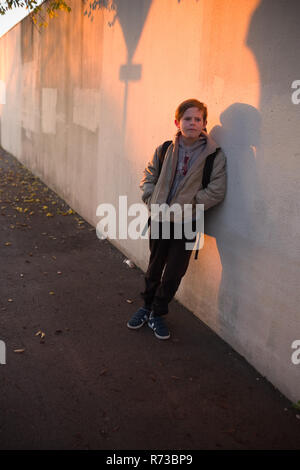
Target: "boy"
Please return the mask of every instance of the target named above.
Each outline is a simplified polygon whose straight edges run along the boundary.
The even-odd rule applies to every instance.
[[[223,153],[210,136],[206,133],[207,111],[205,104],[195,99],[189,99],[180,104],[175,113],[175,123],[177,130],[174,140],[168,146],[162,163],[162,144],[156,149],[153,158],[146,167],[140,186],[143,192],[142,199],[150,208],[152,204],[166,204],[171,205],[178,203],[182,208],[184,204],[192,204],[194,209],[197,204],[204,204],[204,211],[219,203],[224,199],[226,187],[226,160]],[[144,301],[144,306],[139,308],[126,325],[131,329],[138,329],[147,322],[149,327],[153,329],[156,337],[160,339],[167,339],[171,336],[163,318],[168,312],[168,305],[174,296],[187,269],[192,251],[186,248],[187,240],[184,235],[179,239],[174,237],[174,227],[171,222],[171,235],[168,240],[159,233],[159,238],[155,239],[150,235],[150,258],[148,267],[145,277],[145,290],[142,294]],[[208,185],[203,188],[203,174],[207,157],[214,154],[213,164]]]

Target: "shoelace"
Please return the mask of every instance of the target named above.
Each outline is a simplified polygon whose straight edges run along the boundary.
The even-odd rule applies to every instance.
[[[136,312],[134,316],[135,319],[139,320],[141,318],[148,317],[146,310],[143,311],[143,310]]]

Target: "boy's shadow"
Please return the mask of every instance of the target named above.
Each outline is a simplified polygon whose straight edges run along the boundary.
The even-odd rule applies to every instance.
[[[210,133],[217,144],[221,146],[227,158],[227,188],[225,200],[219,205],[205,212],[205,237],[214,237],[220,258],[222,270],[222,275],[218,293],[218,303],[215,322],[220,332],[224,328],[234,339],[235,333],[238,328],[238,313],[243,308],[242,303],[252,304],[252,286],[251,277],[255,268],[254,256],[255,245],[260,236],[260,227],[264,220],[265,214],[257,171],[257,161],[260,138],[261,118],[260,112],[250,104],[236,103],[228,107],[220,116],[221,125],[213,128]],[[201,260],[201,250],[198,256]]]

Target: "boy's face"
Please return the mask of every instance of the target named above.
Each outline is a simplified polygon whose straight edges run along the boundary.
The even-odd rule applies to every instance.
[[[191,107],[186,110],[183,115],[179,122],[175,119],[175,124],[182,134],[184,138],[190,141],[197,140],[201,132],[206,126],[207,122],[203,120],[203,112],[196,107]]]

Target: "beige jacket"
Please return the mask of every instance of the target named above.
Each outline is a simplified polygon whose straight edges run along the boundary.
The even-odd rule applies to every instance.
[[[195,162],[189,169],[186,175],[180,183],[175,194],[170,202],[170,205],[177,203],[181,204],[182,210],[184,204],[193,204],[193,214],[195,204],[204,204],[205,211],[219,203],[224,199],[226,190],[226,158],[221,149],[217,152],[214,163],[209,185],[204,190],[202,187],[202,178],[205,161],[208,156],[216,151],[217,146],[214,141],[206,132],[202,131],[201,135],[206,137],[206,145]],[[178,140],[180,133],[179,131],[167,150],[161,170],[159,175],[159,155],[162,148],[161,144],[155,151],[152,159],[148,164],[144,171],[143,177],[140,183],[140,187],[143,192],[142,196],[142,200],[147,204],[149,209],[151,204],[160,204],[165,203],[171,189],[176,170],[178,157]]]

